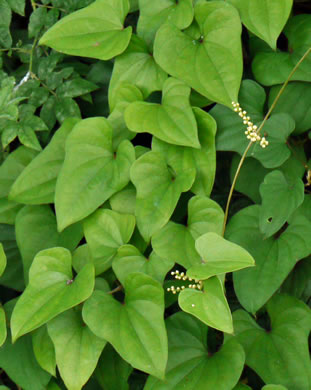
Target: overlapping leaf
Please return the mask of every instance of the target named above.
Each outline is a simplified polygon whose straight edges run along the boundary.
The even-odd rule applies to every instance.
[[[59,231],[61,231],[66,227],[86,217],[94,211],[112,195],[126,186],[129,180],[129,170],[135,158],[134,149],[131,143],[126,140],[121,143],[115,152],[112,147],[112,129],[107,120],[102,117],[86,119],[78,123],[67,139],[66,144],[66,157],[57,180],[55,196],[55,205]]]
[[[53,248],[41,251],[36,256],[30,268],[29,275],[29,283],[22,295],[19,298],[14,308],[11,319],[11,324],[12,338],[13,342],[21,336],[41,326],[59,314],[80,303],[87,299],[92,293],[94,286],[94,269],[91,264],[87,264],[78,274],[74,281],[71,266],[72,261],[70,252],[64,248]]]
[[[108,341],[124,359],[134,367],[162,379],[164,378],[165,371],[167,360],[167,336],[163,317],[164,311],[164,303],[163,290],[160,284],[150,277],[141,273],[131,273],[127,278],[124,284],[125,294],[125,300],[123,304],[114,299],[111,295],[100,291],[95,291],[91,297],[84,305],[83,310],[83,318],[94,334]],[[118,322],[119,326],[115,327]]]
[[[195,7],[195,19],[199,27],[199,31],[192,36],[186,32],[181,32],[179,28],[169,23],[165,24],[158,30],[154,45],[154,53],[157,63],[166,71],[173,76],[184,81],[201,94],[216,102],[230,106],[232,101],[237,101],[242,74],[242,57],[240,35],[241,37],[241,23],[238,13],[234,7],[227,3],[214,1],[210,2],[198,2]]]

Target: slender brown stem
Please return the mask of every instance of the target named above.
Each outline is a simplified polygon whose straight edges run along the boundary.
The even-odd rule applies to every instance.
[[[287,79],[280,90],[273,102],[264,119],[257,131],[258,135],[260,133],[271,114],[276,105],[284,91],[292,77],[297,70],[301,64],[309,54],[311,51],[311,46],[301,58],[290,73]],[[223,227],[222,232],[223,237],[224,235],[228,218],[229,210],[232,197],[238,177],[248,152],[253,143],[254,142],[249,142],[249,143],[244,152],[241,158],[234,177],[230,190],[228,197],[225,211]]]
[[[68,11],[62,8],[60,8],[48,5],[40,4],[39,4],[35,2],[34,1],[34,5],[37,7],[45,8],[50,9],[56,9],[65,13],[68,13]]]
[[[123,288],[122,284],[121,286],[120,284],[119,286],[112,290],[107,293],[111,295],[112,295],[117,292],[121,291]]]

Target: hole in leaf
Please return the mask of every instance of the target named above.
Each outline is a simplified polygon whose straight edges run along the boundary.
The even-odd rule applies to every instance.
[[[269,217],[267,221],[271,223],[272,221],[272,217],[270,217],[270,219]]]

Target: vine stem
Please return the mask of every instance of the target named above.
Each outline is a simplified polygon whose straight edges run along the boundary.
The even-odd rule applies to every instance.
[[[112,290],[107,293],[110,295],[112,295],[117,292],[122,290],[123,288],[122,284],[121,286],[120,284],[119,286]]]
[[[264,119],[257,131],[258,135],[260,132],[269,118],[276,105],[292,77],[299,67],[303,61],[304,61],[311,51],[311,46],[301,58],[297,63],[290,73],[287,79],[280,90],[273,102]],[[241,158],[234,177],[230,190],[228,197],[225,211],[223,227],[222,232],[222,236],[224,236],[225,231],[228,218],[229,210],[232,197],[238,177],[248,152],[252,146],[253,142],[250,141],[243,154]]]

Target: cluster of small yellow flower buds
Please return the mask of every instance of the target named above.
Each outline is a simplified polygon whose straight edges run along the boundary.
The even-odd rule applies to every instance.
[[[185,289],[186,288],[198,289],[201,290],[203,286],[202,281],[195,279],[193,284],[185,285],[187,286],[184,285],[180,287],[170,286],[172,287],[167,288],[167,291],[172,293],[175,294]],[[178,270],[170,272],[172,273],[170,274],[176,278],[174,279],[192,282],[194,280],[193,279],[188,277],[184,272],[179,273],[179,271]]]
[[[238,113],[238,115],[242,118],[243,122],[243,124],[247,126],[247,131],[246,129],[245,133],[247,137],[251,142],[255,142],[260,141],[260,147],[265,148],[269,143],[266,139],[265,137],[261,137],[258,133],[258,129],[256,125],[255,126],[248,115],[247,117],[247,112],[241,108],[239,103],[235,102],[232,102],[233,108],[234,106],[234,111]]]

